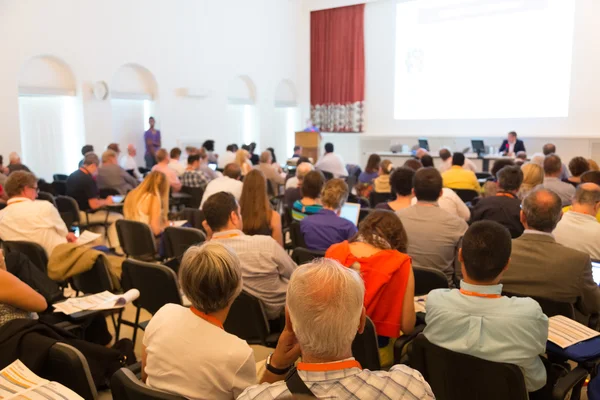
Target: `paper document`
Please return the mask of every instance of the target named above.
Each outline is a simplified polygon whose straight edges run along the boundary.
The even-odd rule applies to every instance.
[[[39,377],[26,367],[19,359],[0,371],[0,399],[6,400],[11,399],[50,400],[84,400],[79,395],[66,387],[56,382],[51,382]]]
[[[181,220],[177,221],[172,221],[174,227],[181,227],[189,221],[186,220]]]
[[[138,289],[132,289],[121,295],[116,295],[108,291],[89,296],[70,298],[63,302],[54,304],[55,312],[62,312],[67,315],[70,315],[79,312],[89,310],[107,310],[117,308],[122,308],[127,304],[137,299],[141,295]]]
[[[427,295],[422,295],[424,296],[415,296],[414,298],[415,308],[415,312],[420,312],[425,313],[426,311],[426,303]]]
[[[82,233],[81,233],[79,237],[75,243],[78,246],[84,245],[92,242],[97,239],[103,235],[87,230]]]
[[[554,316],[549,319],[549,331],[548,340],[554,343],[560,347],[565,348],[577,343],[581,342],[600,335],[600,333],[564,316]]]

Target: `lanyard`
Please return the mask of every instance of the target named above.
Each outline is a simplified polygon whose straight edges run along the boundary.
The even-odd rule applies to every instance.
[[[189,308],[195,315],[216,326],[222,329],[224,329],[223,324],[216,318],[212,316],[206,314],[198,310],[194,307],[193,306]]]
[[[333,371],[346,369],[353,368],[357,368],[362,369],[362,368],[359,362],[355,360],[348,360],[346,361],[342,361],[324,364],[314,364],[299,362],[296,368],[301,371],[309,371],[313,372],[318,371]]]
[[[30,201],[32,200],[26,199],[22,199],[13,201],[9,200],[7,203],[7,207],[11,205],[24,202]]]
[[[217,236],[213,236],[213,239],[217,240],[220,239],[226,239],[239,236],[241,235],[238,233],[232,233],[230,234],[223,235]]]
[[[501,294],[487,294],[470,291],[464,289],[460,289],[461,293],[467,296],[471,296],[476,297],[493,299],[502,297]]]
[[[505,197],[516,198],[512,193],[504,192],[499,192],[495,195],[498,197]]]

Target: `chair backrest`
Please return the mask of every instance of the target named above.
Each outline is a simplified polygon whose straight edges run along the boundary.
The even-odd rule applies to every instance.
[[[66,195],[67,189],[66,180],[62,181],[59,181],[55,180],[51,184],[56,195],[62,195],[62,196]]]
[[[112,292],[114,288],[110,273],[104,257],[98,257],[96,261],[90,270],[74,276],[71,279],[71,285],[76,290],[88,294],[94,294],[106,291]]]
[[[365,328],[362,334],[357,334],[352,344],[352,353],[355,359],[361,364],[362,368],[374,371],[381,369],[379,353],[377,336],[375,327],[371,319],[367,316],[366,321]]]
[[[396,196],[391,193],[381,193],[373,191],[372,191],[369,196],[370,207],[375,208],[378,204],[382,203],[386,203],[393,200]]]
[[[359,211],[359,225],[369,214],[369,213],[373,211],[373,209],[369,208],[363,208],[361,207]]]
[[[551,299],[539,297],[535,297],[524,294],[519,294],[507,292],[503,292],[502,294],[509,297],[530,297],[534,300],[538,302],[544,313],[548,318],[559,315],[564,316],[571,319],[575,319],[574,305],[570,303],[565,302],[561,302],[555,301]]]
[[[57,206],[54,196],[50,193],[42,191],[41,190],[38,194],[38,199],[41,200],[47,201],[54,205],[56,208]]]
[[[117,189],[111,188],[102,188],[101,190],[100,188],[98,193],[100,198],[104,199],[110,196],[117,196],[121,194]]]
[[[68,175],[62,174],[54,174],[53,176],[53,180],[56,181],[66,181],[68,179]]]
[[[181,192],[185,193],[190,195],[191,197],[187,202],[188,208],[198,209],[200,206],[204,192],[204,187],[192,187],[182,186]]]
[[[65,343],[57,342],[49,350],[45,363],[42,368],[40,375],[46,379],[57,382],[69,388],[85,399],[97,399],[98,395],[86,358],[79,350]]]
[[[448,281],[444,273],[439,270],[432,268],[413,266],[413,270],[415,283],[415,296],[427,295],[431,290],[438,289],[448,288]]]
[[[55,198],[56,205],[60,215],[63,220],[68,227],[79,225],[80,221],[80,217],[78,204],[72,197],[60,195]]]
[[[204,228],[202,225],[202,223],[205,219],[203,212],[197,208],[184,208],[181,212],[181,217],[189,222],[193,228],[202,230],[204,233]]]
[[[153,389],[146,385],[138,379],[132,371],[126,368],[122,368],[115,372],[111,378],[110,386],[113,399],[116,400],[185,400],[185,398]]]
[[[478,180],[481,179],[485,179],[493,177],[493,175],[491,173],[487,172],[476,172],[475,174]]]
[[[478,197],[479,193],[477,191],[468,189],[452,189],[459,197],[462,201],[466,203],[469,202],[475,198]]]
[[[2,246],[5,252],[6,253],[19,252],[27,256],[32,263],[45,274],[47,274],[48,261],[48,257],[43,247],[38,244],[33,242],[21,241],[3,241]]]
[[[235,299],[232,305],[227,318],[224,324],[224,329],[229,333],[235,335],[251,344],[264,344],[266,338],[270,332],[267,317],[262,304],[259,299],[242,290],[240,295]]]
[[[430,385],[438,400],[480,399],[491,400],[527,400],[528,396],[522,371],[515,365],[491,362],[468,355],[451,351],[430,343],[422,333],[412,343],[409,356],[411,366],[421,372],[425,379]]]
[[[148,225],[140,222],[121,219],[116,222],[116,227],[120,244],[125,254],[129,257],[140,260],[147,261],[152,261],[155,259],[156,251],[156,246],[153,233]]]
[[[122,282],[123,290],[126,291],[134,288],[140,290],[140,297],[133,302],[135,306],[145,309],[153,315],[163,306],[169,303],[182,304],[182,300],[176,275],[172,269],[160,264],[151,263],[130,259],[123,261],[122,270]]]
[[[326,181],[333,179],[334,179],[334,175],[332,173],[325,171],[320,171],[322,172],[324,177]]]
[[[298,247],[293,250],[292,257],[293,261],[298,265],[306,264],[312,261],[317,258],[321,258],[325,256],[325,251],[310,250],[302,247]]]
[[[300,228],[300,222],[296,221],[292,221],[290,225],[290,238],[292,243],[292,247],[294,248],[301,247],[306,247],[306,246],[302,232]]]
[[[169,258],[178,257],[184,254],[189,247],[202,243],[206,240],[206,236],[200,229],[180,227],[167,227],[164,232],[164,236],[166,257]]]

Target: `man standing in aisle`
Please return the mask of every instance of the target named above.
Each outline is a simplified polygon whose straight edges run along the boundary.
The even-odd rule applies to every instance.
[[[149,117],[149,123],[150,127],[144,134],[144,140],[146,148],[145,157],[146,167],[151,170],[153,166],[157,164],[156,156],[156,152],[161,148],[161,134],[160,130],[155,130],[155,121],[154,117]]]

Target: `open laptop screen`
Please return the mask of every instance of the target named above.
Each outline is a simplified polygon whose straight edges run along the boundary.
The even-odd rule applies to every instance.
[[[347,203],[342,207],[341,211],[340,216],[341,217],[348,220],[353,223],[357,226],[358,224],[360,209],[361,208],[360,204],[356,203]]]

